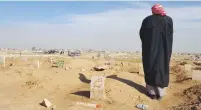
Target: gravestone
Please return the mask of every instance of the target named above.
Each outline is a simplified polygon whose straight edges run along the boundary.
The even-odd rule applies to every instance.
[[[37,69],[41,68],[40,67],[40,62],[41,61],[37,60]]]
[[[201,70],[193,70],[192,76],[192,80],[201,80]]]
[[[188,77],[192,77],[192,65],[190,64],[186,64],[184,65],[185,75]]]
[[[5,56],[0,56],[0,65],[1,63],[4,67],[5,65]]]
[[[90,86],[90,99],[97,100],[104,100],[105,98],[105,77],[101,76],[92,76]]]
[[[143,64],[141,63],[138,64],[139,70],[139,74],[142,75],[144,74]]]
[[[192,72],[192,66],[193,65],[187,64],[184,65],[185,71],[185,73]]]

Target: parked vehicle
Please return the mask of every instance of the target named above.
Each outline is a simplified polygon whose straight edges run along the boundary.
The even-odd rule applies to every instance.
[[[47,50],[49,51],[45,51],[44,54],[56,54],[60,52],[56,50]]]
[[[74,57],[75,56],[80,56],[81,55],[81,51],[77,50],[69,50],[68,52],[68,56]]]

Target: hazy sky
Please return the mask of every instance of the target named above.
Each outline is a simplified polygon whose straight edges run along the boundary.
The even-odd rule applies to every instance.
[[[143,19],[147,16],[151,14],[151,6],[156,3],[159,3],[163,5],[168,15],[172,17],[174,24],[174,41],[173,50],[180,52],[201,52],[201,2],[139,2],[135,1],[131,2],[70,2],[65,2],[0,2],[0,47],[13,48],[19,48],[26,47],[30,48],[34,46],[38,48],[40,47],[45,48],[85,48],[98,49],[121,50],[132,51],[141,50],[141,42],[139,36],[139,30]]]

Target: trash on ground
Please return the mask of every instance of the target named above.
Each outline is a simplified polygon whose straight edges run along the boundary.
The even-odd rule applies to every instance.
[[[97,108],[101,108],[101,105],[97,104],[86,103],[82,102],[77,102],[76,105],[81,105],[86,107]]]
[[[148,110],[148,106],[143,104],[138,104],[136,107],[142,110]]]

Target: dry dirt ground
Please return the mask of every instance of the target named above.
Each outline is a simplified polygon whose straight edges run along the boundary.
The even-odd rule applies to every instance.
[[[136,60],[128,60],[130,61],[116,59],[116,62],[112,61],[107,61],[102,59],[82,58],[68,58],[51,57],[56,60],[61,59],[66,60],[63,69],[62,67],[56,68],[50,66],[52,65],[49,58],[45,57],[22,57],[17,59],[9,58],[6,59],[6,65],[5,69],[1,64],[0,73],[0,110],[51,110],[51,108],[46,108],[40,105],[43,99],[46,98],[54,105],[56,105],[56,110],[94,110],[91,108],[84,108],[80,106],[75,106],[75,102],[85,102],[101,104],[104,110],[138,110],[136,107],[137,104],[145,104],[149,106],[149,110],[163,110],[167,109],[174,110],[201,110],[201,105],[199,104],[201,101],[201,81],[194,81],[190,79],[186,78],[183,72],[183,65],[181,65],[175,61],[171,61],[171,73],[170,84],[167,90],[167,95],[162,101],[152,100],[146,96],[145,92],[145,87],[144,76],[139,74],[135,72],[136,68],[135,66]],[[92,75],[98,75],[96,74],[107,76],[106,81],[106,99],[102,101],[94,101],[89,99],[90,93],[90,79]],[[110,68],[104,71],[98,72],[93,70],[92,68],[97,65],[103,64],[110,62]],[[40,68],[38,69],[36,68],[37,60],[40,60]],[[122,69],[121,62],[125,63],[124,64]]]

